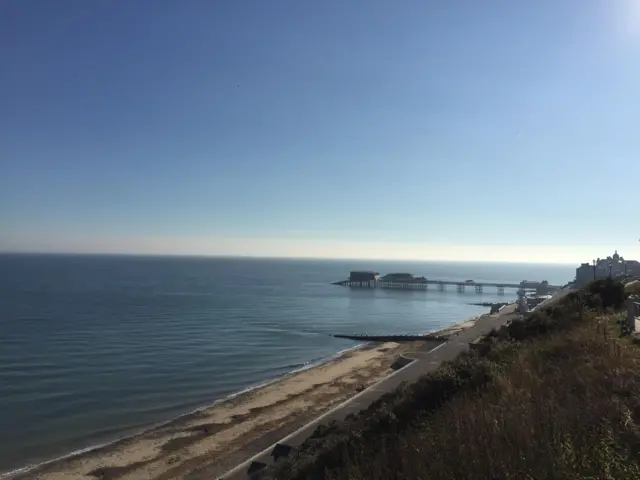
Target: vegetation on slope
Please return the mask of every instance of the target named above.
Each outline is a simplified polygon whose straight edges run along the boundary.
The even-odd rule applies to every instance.
[[[582,292],[568,295],[558,305],[533,314],[525,321],[517,321],[488,337],[484,354],[468,353],[415,383],[386,396],[356,417],[317,432],[294,457],[270,473],[275,478],[387,479],[391,478],[454,479],[515,478],[640,478],[640,348],[619,337],[620,314],[612,313],[622,308],[625,296],[623,287],[610,279],[592,283]]]

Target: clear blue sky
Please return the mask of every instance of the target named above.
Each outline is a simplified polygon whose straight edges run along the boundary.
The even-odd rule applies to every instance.
[[[476,1],[303,1],[3,0],[0,11],[0,250],[83,251],[276,255],[450,257],[563,261],[587,260],[617,247],[629,257],[638,253],[637,195],[640,176],[640,6],[633,0]]]

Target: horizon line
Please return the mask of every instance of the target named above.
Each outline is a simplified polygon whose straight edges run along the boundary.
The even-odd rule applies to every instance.
[[[7,256],[93,256],[128,257],[174,258],[213,259],[242,259],[265,260],[284,260],[335,261],[380,262],[420,262],[427,263],[431,262],[454,263],[522,264],[541,265],[560,265],[573,266],[574,262],[545,262],[501,260],[484,260],[478,259],[472,260],[426,259],[413,258],[399,259],[388,258],[384,259],[378,258],[357,258],[294,256],[287,257],[283,256],[237,255],[213,254],[183,254],[179,253],[105,252],[71,252],[39,251],[6,251],[0,250],[0,255]]]

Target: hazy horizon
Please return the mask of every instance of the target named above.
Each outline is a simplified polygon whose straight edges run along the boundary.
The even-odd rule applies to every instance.
[[[360,263],[364,262],[395,263],[401,262],[420,263],[456,263],[499,264],[524,265],[537,265],[574,266],[574,263],[536,262],[504,261],[469,260],[456,260],[414,259],[410,258],[402,259],[376,258],[352,258],[314,257],[291,257],[269,256],[241,255],[226,255],[206,254],[202,255],[194,254],[181,254],[169,253],[165,254],[157,253],[115,253],[93,252],[55,252],[33,251],[0,251],[0,256],[67,256],[108,257],[135,257],[168,258],[209,259],[223,259],[234,260],[234,259],[298,261],[330,261],[340,262],[351,261]],[[372,264],[372,269],[376,266]]]
[[[119,248],[110,241],[102,244],[102,248],[92,248],[93,242],[81,242],[68,248],[48,249],[34,245],[0,249],[1,254],[124,255],[199,257],[298,259],[376,261],[414,261],[473,262],[578,265],[596,258],[605,258],[616,250],[606,245],[599,246],[543,245],[516,246],[510,245],[495,246],[469,245],[431,245],[419,243],[386,243],[360,242],[348,244],[317,241],[303,241],[293,242],[289,239],[270,239],[269,243],[262,239],[254,239],[253,244],[245,239],[233,239],[220,243],[199,239],[182,239],[176,243],[175,239],[161,241],[156,237],[152,244],[140,244],[140,239],[120,239]],[[639,249],[616,249],[624,257],[631,260],[638,258],[632,254]],[[259,248],[262,253],[254,253]]]

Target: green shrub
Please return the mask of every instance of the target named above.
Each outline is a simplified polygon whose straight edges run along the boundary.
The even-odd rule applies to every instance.
[[[623,308],[627,296],[624,287],[622,283],[611,278],[606,278],[589,283],[585,290],[585,304],[591,308],[599,310],[610,308],[617,310]]]

